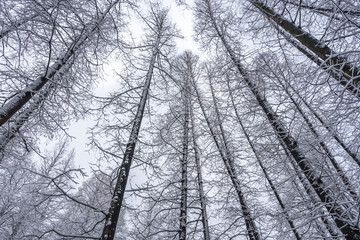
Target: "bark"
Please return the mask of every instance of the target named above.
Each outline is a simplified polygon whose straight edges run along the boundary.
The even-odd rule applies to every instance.
[[[247,204],[243,194],[238,176],[234,166],[233,160],[231,157],[229,149],[227,148],[226,139],[222,139],[224,143],[224,146],[221,145],[220,137],[216,134],[205,111],[204,106],[199,92],[194,82],[194,88],[199,104],[204,116],[210,132],[213,138],[215,144],[222,160],[223,160],[225,166],[228,174],[231,180],[237,194],[245,222],[248,235],[251,240],[260,240],[261,238],[253,218]],[[222,129],[222,125],[220,121],[218,126]],[[223,131],[221,133],[224,137],[224,133]]]
[[[320,41],[307,32],[302,29],[286,19],[282,15],[277,13],[272,9],[263,3],[257,0],[248,0],[266,16],[273,21],[305,46],[320,58],[330,68],[334,68],[338,70],[338,74],[342,77],[337,79],[341,85],[342,85],[354,95],[359,96],[360,86],[360,70],[358,67],[354,66],[349,63],[343,58],[324,43]]]
[[[356,192],[351,184],[350,180],[348,178],[342,168],[337,162],[335,158],[328,147],[324,141],[320,140],[320,138],[319,134],[311,122],[307,117],[304,112],[300,106],[291,95],[287,89],[281,82],[279,79],[277,79],[279,84],[280,84],[302,117],[317,140],[318,144],[319,144],[330,161],[332,165],[340,177],[345,186],[346,189],[355,202],[359,202],[359,200]]]
[[[333,195],[323,180],[321,175],[311,164],[311,160],[307,159],[299,147],[298,143],[290,134],[265,97],[252,80],[232,49],[225,38],[224,34],[217,25],[217,21],[215,20],[209,0],[204,0],[207,5],[207,11],[214,30],[221,41],[226,51],[232,62],[255,97],[266,116],[276,135],[282,140],[292,156],[321,200],[327,209],[331,214],[337,226],[348,240],[360,239],[360,229],[354,224],[352,219],[348,219],[343,216],[345,215],[343,207],[337,203]]]
[[[353,152],[340,137],[332,127],[328,124],[326,122],[310,105],[294,88],[291,84],[287,83],[287,84],[291,90],[295,93],[306,106],[316,118],[328,132],[334,139],[342,148],[354,161],[360,168],[360,160],[357,156],[356,153]]]
[[[110,4],[98,20],[86,26],[83,30],[82,34],[77,37],[64,54],[60,59],[56,61],[45,71],[44,75],[39,77],[33,82],[16,94],[6,103],[0,108],[0,127],[8,120],[20,109],[40,90],[41,90],[48,81],[53,79],[68,63],[78,50],[83,46],[86,41],[99,28],[111,9],[116,5],[122,1],[117,0]]]
[[[201,210],[201,215],[203,228],[204,240],[210,240],[210,233],[208,221],[207,210],[206,198],[204,190],[202,173],[199,152],[199,148],[196,139],[194,127],[195,128],[194,114],[192,105],[191,107],[190,105],[190,109],[191,127],[193,144],[194,152],[195,163],[196,167],[197,179],[199,195]]]
[[[105,225],[102,233],[101,240],[112,240],[114,239],[117,223],[123,200],[127,182],[133,158],[137,141],[146,104],[150,87],[152,77],[156,59],[159,53],[160,39],[159,35],[155,44],[149,66],[139,104],[134,120],[132,128],[126,148],[121,166],[120,166],[116,184],[112,198],[110,208],[108,213],[106,217]]]
[[[189,110],[190,106],[190,92],[189,79],[185,78],[185,85],[182,90],[182,96],[184,104],[184,112],[183,133],[183,137],[181,165],[181,196],[180,211],[180,215],[179,219],[180,221],[179,240],[186,240],[187,220],[187,207],[188,185],[188,175],[187,171],[188,159],[189,137],[189,122],[190,114]]]
[[[44,101],[50,92],[53,86],[54,85],[50,85],[48,89],[46,89],[43,93],[39,94],[29,106],[21,113],[16,117],[14,121],[8,128],[0,137],[0,164],[2,161],[4,156],[3,155],[4,150],[6,146],[16,135],[24,124],[30,117],[39,107]]]
[[[283,214],[284,214],[287,221],[294,235],[297,240],[301,240],[302,239],[296,228],[294,223],[289,214],[286,206],[282,200],[279,193],[278,192],[275,185],[271,179],[255,147],[241,120],[240,115],[237,110],[236,103],[235,105],[232,89],[231,90],[229,80],[227,80],[228,88],[229,93],[232,105],[235,112],[236,119],[240,126],[243,133],[244,133],[245,137],[251,148],[258,163],[261,168],[263,173],[269,184],[281,208]]]

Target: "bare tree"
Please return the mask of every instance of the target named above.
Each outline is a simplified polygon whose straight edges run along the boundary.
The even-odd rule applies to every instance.
[[[263,13],[266,17],[270,19],[283,29],[293,37],[298,40],[301,44],[311,51],[324,62],[320,64],[326,65],[329,69],[334,68],[338,70],[336,74],[340,76],[339,78],[336,78],[342,86],[343,85],[348,90],[352,92],[353,94],[358,96],[359,88],[359,69],[355,66],[346,61],[346,59],[342,57],[333,50],[325,43],[317,39],[309,33],[300,27],[295,25],[294,22],[288,20],[281,14],[277,13],[263,2],[255,0],[251,0],[250,2]],[[314,62],[318,64],[318,60],[311,58]]]
[[[73,167],[74,151],[69,151],[67,146],[68,142],[64,141],[57,144],[52,153],[50,150],[38,156],[42,160],[37,164],[27,156],[20,160],[16,159],[10,162],[4,162],[1,166],[1,200],[0,209],[0,235],[5,239],[39,238],[52,233],[52,229],[56,223],[57,219],[60,219],[61,211],[66,208],[69,199],[67,198],[66,193],[72,190],[77,174],[83,174],[82,170]]]
[[[124,195],[128,177],[130,172],[131,164],[134,156],[135,148],[138,138],[147,100],[149,95],[150,85],[152,78],[155,65],[161,51],[161,47],[168,44],[174,34],[173,31],[173,27],[168,23],[167,16],[167,10],[161,9],[156,5],[151,5],[151,12],[148,20],[143,18],[148,27],[153,35],[151,37],[153,38],[148,40],[152,49],[147,73],[145,77],[145,81],[137,111],[133,121],[133,125],[126,148],[121,166],[120,166],[110,208],[105,221],[105,226],[102,234],[101,239],[105,240],[110,240],[114,239],[116,227]]]
[[[50,47],[49,54],[48,63],[43,73],[25,87],[6,99],[0,109],[0,127],[4,124],[19,110],[39,91],[50,81],[55,81],[60,79],[53,78],[72,64],[74,58],[88,40],[92,38],[104,22],[110,11],[118,5],[121,1],[113,1],[106,6],[106,7],[100,15],[95,17],[89,22],[85,23],[78,31],[78,35],[75,35],[71,42],[64,43],[66,48],[61,55],[57,57],[53,64],[51,62],[53,57],[52,48],[55,48],[59,46],[53,46],[52,40],[51,36],[48,43]],[[52,20],[54,25],[52,27],[54,35],[57,30],[56,25],[57,15]],[[59,48],[63,48],[60,45]]]
[[[237,195],[246,225],[247,233],[250,239],[260,239],[260,233],[259,233],[249,208],[244,197],[239,178],[234,165],[234,160],[230,150],[227,142],[228,140],[221,123],[220,114],[218,109],[216,105],[216,101],[212,86],[210,85],[212,92],[213,101],[217,120],[216,121],[219,128],[219,133],[213,128],[215,128],[211,123],[211,121],[207,115],[205,109],[201,95],[195,83],[193,83],[194,89],[201,109],[205,119],[214,142],[216,146],[220,156],[226,168],[228,175],[230,178],[237,194]],[[212,75],[208,76],[211,85],[211,76]]]
[[[235,103],[233,91],[231,88],[229,79],[227,79],[228,90],[230,97],[232,106],[234,109],[237,121],[239,124],[253,152],[255,157],[263,172],[265,177],[267,180],[283,212],[294,235],[298,240],[302,239],[298,231],[295,226],[294,222],[291,218],[287,210],[287,208],[278,191],[275,184],[273,182],[268,173],[268,171],[264,165],[255,146],[246,130],[238,112],[237,107]]]
[[[344,218],[343,206],[335,202],[333,194],[329,191],[327,186],[320,174],[313,167],[310,160],[306,158],[304,154],[300,149],[297,141],[290,134],[283,123],[274,111],[262,92],[259,90],[259,86],[253,81],[229,42],[229,36],[226,31],[228,22],[225,21],[218,16],[215,9],[221,9],[218,3],[216,5],[215,1],[204,0],[197,3],[197,7],[198,29],[201,29],[204,38],[207,30],[208,36],[216,37],[221,43],[225,52],[227,53],[233,64],[237,69],[243,80],[250,89],[259,105],[264,112],[275,133],[285,145],[298,165],[301,169],[321,200],[325,205],[328,211],[332,214],[337,226],[342,232],[347,239],[360,239],[360,232],[353,220],[348,217]],[[201,25],[206,23],[207,25]]]

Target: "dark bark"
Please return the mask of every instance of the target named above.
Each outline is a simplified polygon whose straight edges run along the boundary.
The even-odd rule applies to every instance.
[[[234,187],[237,194],[245,223],[248,235],[251,240],[260,240],[261,238],[256,226],[241,189],[240,180],[238,179],[238,175],[235,169],[232,157],[229,150],[227,146],[227,139],[222,138],[216,134],[206,113],[204,107],[200,94],[197,87],[195,83],[193,83],[195,92],[201,109],[205,118],[206,124],[207,122],[208,127],[221,158],[224,163],[225,167]],[[217,122],[219,126],[222,130],[222,126],[221,122]],[[225,136],[224,131],[220,130],[222,136]],[[224,142],[223,147],[221,142]]]
[[[314,37],[312,35],[285,18],[263,3],[259,1],[255,0],[250,0],[250,2],[269,18],[309,49],[321,59],[322,59],[329,68],[333,67],[337,69],[338,73],[341,77],[337,79],[341,85],[342,85],[354,95],[359,96],[360,86],[360,70],[359,68],[348,63],[345,59],[341,57],[334,51],[328,46]]]
[[[109,6],[107,8],[101,16],[94,22],[93,22],[83,29],[82,34],[78,36],[66,51],[62,57],[54,63],[45,71],[44,75],[39,77],[32,83],[13,96],[12,95],[11,99],[0,108],[0,127],[7,121],[19,110],[40,90],[50,81],[48,80],[53,80],[54,76],[58,74],[71,60],[71,59],[76,53],[84,44],[89,37],[97,30],[111,9],[120,2],[120,0],[116,0]]]
[[[158,38],[155,44],[149,66],[139,104],[134,120],[132,128],[126,148],[121,166],[120,166],[116,184],[109,211],[106,217],[105,224],[100,240],[113,240],[116,232],[116,228],[123,200],[127,182],[130,171],[131,166],[139,133],[147,99],[150,87],[153,72],[156,59],[159,53],[160,40],[158,35]]]
[[[240,126],[245,136],[245,137],[251,148],[257,161],[261,168],[263,173],[269,184],[275,196],[290,227],[294,235],[297,240],[301,240],[302,239],[296,228],[294,223],[289,214],[287,209],[278,192],[275,185],[271,179],[267,171],[267,170],[263,164],[261,159],[253,143],[242,122],[235,103],[234,101],[233,92],[229,84],[229,80],[227,80],[228,88],[232,105],[235,112],[236,119]]]
[[[181,164],[181,195],[180,210],[180,214],[179,218],[180,222],[179,239],[184,240],[186,239],[187,221],[187,207],[188,185],[188,177],[187,170],[188,160],[189,138],[189,130],[190,112],[189,107],[190,109],[190,89],[189,80],[185,76],[185,81],[184,86],[182,89],[182,97],[184,105],[183,133],[182,153]]]

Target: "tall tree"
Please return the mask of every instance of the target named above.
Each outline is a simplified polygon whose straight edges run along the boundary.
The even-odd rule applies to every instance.
[[[233,49],[230,40],[236,40],[231,38],[227,32],[229,25],[229,17],[227,20],[217,14],[222,10],[219,4],[217,1],[204,0],[202,1],[198,1],[196,5],[198,22],[197,23],[197,28],[199,32],[201,31],[203,37],[216,37],[220,42],[224,50],[231,60],[232,63],[236,68],[238,72],[255,97],[257,102],[264,112],[275,133],[279,137],[291,154],[311,185],[312,185],[318,196],[325,205],[327,209],[332,215],[337,226],[342,232],[347,239],[360,239],[360,230],[353,220],[348,218],[344,217],[345,213],[343,210],[343,206],[335,201],[333,194],[329,191],[325,181],[321,177],[320,173],[316,171],[312,165],[310,160],[306,158],[304,154],[299,147],[298,143],[295,138],[293,138],[279,117],[272,108],[262,92],[260,91],[259,87],[250,76],[248,72],[243,65],[238,55]]]
[[[283,29],[293,37],[299,41],[304,46],[313,52],[318,57],[323,60],[323,64],[327,65],[328,68],[334,68],[338,70],[337,74],[341,77],[337,78],[340,84],[344,86],[347,90],[351,91],[354,95],[358,96],[359,89],[360,83],[360,79],[359,75],[360,71],[357,66],[355,66],[346,61],[346,59],[342,57],[333,50],[325,43],[319,40],[303,29],[299,26],[295,26],[294,22],[290,21],[280,14],[275,12],[273,9],[268,6],[264,2],[255,0],[251,0],[250,2],[261,11],[264,15],[270,19]],[[315,62],[317,60],[311,59]]]
[[[138,142],[138,138],[146,104],[150,90],[150,86],[156,62],[158,60],[162,47],[168,45],[168,43],[172,38],[174,34],[174,30],[172,26],[168,21],[168,11],[160,8],[161,7],[155,4],[150,6],[151,10],[150,14],[147,18],[143,18],[148,27],[151,32],[151,36],[147,43],[151,48],[151,57],[149,60],[148,70],[145,77],[145,81],[141,95],[140,100],[135,117],[133,121],[133,124],[122,162],[118,174],[111,203],[105,222],[105,224],[101,238],[103,240],[110,240],[114,239],[118,219],[124,196],[126,186],[131,166],[134,156],[136,143]]]
[[[258,152],[255,147],[255,145],[251,139],[242,121],[238,112],[237,107],[235,103],[233,89],[231,89],[229,77],[227,77],[228,78],[227,80],[228,90],[230,97],[232,106],[234,110],[237,121],[239,124],[244,135],[245,135],[246,139],[252,150],[257,161],[260,166],[262,171],[270,186],[281,208],[296,239],[298,240],[302,239],[294,223],[289,214],[286,206],[280,195],[278,190],[277,190],[276,186],[270,177],[269,173],[260,157]]]
[[[87,19],[79,19],[80,22],[85,22],[80,28],[77,26],[72,28],[77,29],[75,34],[62,46],[53,46],[53,38],[58,37],[56,32],[63,30],[58,25],[62,24],[61,20],[58,20],[60,13],[54,13],[51,19],[51,24],[52,31],[48,41],[49,48],[48,51],[49,55],[47,61],[47,65],[44,71],[33,81],[32,81],[22,88],[18,85],[19,91],[5,99],[3,104],[0,108],[0,127],[4,124],[34,96],[38,92],[50,81],[54,81],[60,84],[59,79],[54,77],[57,75],[67,69],[73,62],[76,56],[91,38],[93,38],[95,34],[103,25],[111,10],[121,3],[121,0],[116,0],[107,4],[103,10],[97,9],[97,5],[95,3],[95,11],[99,11],[102,13],[98,16],[92,16],[89,22]],[[63,49],[62,53],[53,53],[54,49],[58,49],[56,48]],[[74,15],[80,16],[81,13],[74,12]],[[69,9],[69,4],[65,6]],[[61,9],[57,10],[60,12]]]
[[[190,111],[191,97],[190,78],[188,75],[184,75],[183,84],[181,92],[182,98],[184,103],[183,126],[182,154],[181,161],[181,196],[180,215],[179,220],[180,218],[180,228],[179,239],[184,240],[186,239],[187,219],[188,205],[187,201],[188,195],[188,162],[189,154],[190,130],[189,126],[190,120]]]
[[[195,82],[193,82],[194,89],[201,109],[214,142],[221,158],[226,168],[228,174],[234,187],[239,201],[246,227],[249,238],[253,240],[260,239],[260,234],[254,220],[249,207],[245,199],[238,174],[235,168],[234,159],[229,148],[228,140],[223,127],[220,113],[216,103],[217,101],[215,95],[214,90],[211,84],[211,70],[208,69],[208,78],[210,85],[211,93],[214,105],[216,118],[216,125],[214,126],[212,125],[210,120],[206,113],[201,94]],[[217,126],[220,130],[216,131]]]
[[[206,203],[206,198],[204,190],[202,173],[199,152],[199,147],[197,143],[197,138],[195,134],[195,121],[193,101],[193,88],[192,83],[194,80],[195,71],[194,68],[197,68],[198,57],[188,51],[187,51],[177,58],[172,65],[176,74],[182,78],[182,81],[176,81],[181,82],[182,94],[182,100],[184,107],[184,131],[184,139],[188,139],[184,143],[186,142],[189,146],[192,141],[192,146],[194,154],[193,159],[194,157],[196,171],[200,205],[201,209],[201,220],[203,227],[204,239],[210,239],[210,233],[209,229],[207,212]],[[185,178],[188,179],[188,174]],[[183,152],[185,152],[185,148],[184,148]],[[186,150],[188,150],[188,146]]]

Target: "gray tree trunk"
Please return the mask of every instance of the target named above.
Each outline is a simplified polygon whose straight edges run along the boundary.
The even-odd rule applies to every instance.
[[[180,212],[179,221],[180,219],[179,240],[186,240],[187,220],[187,207],[188,185],[188,177],[187,168],[188,164],[189,144],[189,132],[190,110],[190,91],[191,91],[188,77],[185,77],[184,81],[184,85],[182,88],[182,96],[184,107],[183,131],[182,151],[181,166],[181,193]]]

